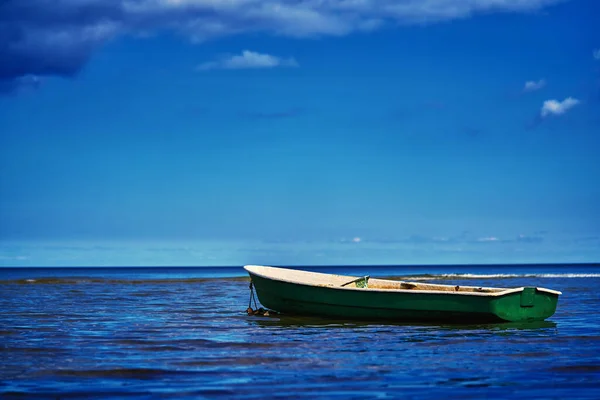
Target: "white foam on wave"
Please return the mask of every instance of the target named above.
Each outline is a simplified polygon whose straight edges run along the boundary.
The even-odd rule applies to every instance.
[[[475,274],[467,273],[463,274],[457,273],[445,274],[411,277],[412,280],[425,280],[448,279],[497,279],[520,278],[600,278],[600,273],[556,273],[524,274]]]

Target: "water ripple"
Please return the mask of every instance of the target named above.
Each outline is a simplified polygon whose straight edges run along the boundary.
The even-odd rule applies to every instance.
[[[315,395],[346,398],[385,397],[417,398],[430,397],[594,398],[600,389],[600,321],[595,316],[600,304],[596,289],[600,284],[599,277],[587,277],[553,281],[552,288],[563,291],[555,317],[543,322],[482,325],[456,325],[383,323],[379,321],[353,321],[279,315],[270,317],[246,316],[244,312],[248,301],[248,282],[243,279],[199,279],[182,282],[160,281],[95,280],[49,281],[36,285],[17,281],[1,285],[0,308],[0,393],[3,398],[110,397],[136,398],[181,396],[189,397],[236,396],[256,399],[276,394],[282,397],[311,398]],[[498,277],[492,286],[546,285],[548,277]],[[467,281],[452,276],[451,284],[472,284],[472,276]]]

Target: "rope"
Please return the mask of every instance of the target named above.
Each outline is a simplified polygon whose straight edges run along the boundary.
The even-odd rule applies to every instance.
[[[246,311],[248,315],[255,315],[268,317],[274,315],[279,314],[275,311],[270,310],[266,310],[262,308],[258,308],[257,299],[258,295],[255,295],[254,291],[254,287],[252,281],[251,281],[249,285],[250,293],[250,297],[248,307]],[[252,309],[252,303],[254,303],[254,309]]]
[[[254,306],[256,310],[258,308],[255,296],[254,293],[252,280],[249,285],[250,292],[250,296],[248,308],[251,309],[252,309],[252,302],[254,302]]]

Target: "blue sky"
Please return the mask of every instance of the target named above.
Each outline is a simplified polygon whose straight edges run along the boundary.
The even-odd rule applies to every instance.
[[[0,4],[0,265],[235,265],[258,263],[282,265],[561,262],[600,262],[600,30],[597,26],[600,4],[592,0],[378,0],[234,0],[226,2],[203,0],[59,0],[19,0]]]

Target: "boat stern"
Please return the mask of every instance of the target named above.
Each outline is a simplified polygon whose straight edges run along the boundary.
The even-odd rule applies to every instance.
[[[548,289],[533,287],[525,287],[511,290],[493,300],[492,305],[493,312],[501,319],[507,321],[542,321],[552,316],[556,310],[559,296],[561,292]]]

